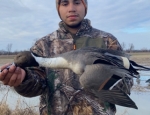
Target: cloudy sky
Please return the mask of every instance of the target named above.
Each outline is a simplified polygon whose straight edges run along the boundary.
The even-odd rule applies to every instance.
[[[12,44],[12,50],[15,51],[26,50],[30,48],[36,40],[58,29],[58,24],[60,20],[55,7],[55,0],[0,0],[0,50],[6,50],[8,44]],[[129,44],[133,43],[135,49],[146,49],[144,48],[150,49],[150,13],[149,15],[150,9],[150,0],[104,0],[88,0],[88,13],[86,17],[91,20],[92,26],[96,28],[104,31],[109,32],[116,36],[121,44],[125,42],[125,48],[129,48]]]

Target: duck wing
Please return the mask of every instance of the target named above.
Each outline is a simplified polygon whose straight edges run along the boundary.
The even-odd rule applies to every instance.
[[[125,92],[120,89],[119,90],[116,86],[116,88],[114,88],[111,90],[100,90],[102,91],[92,90],[94,89],[89,90],[90,92],[90,93],[94,94],[94,96],[104,101],[106,101],[110,103],[116,104],[121,106],[133,108],[138,109],[138,108],[135,103]]]
[[[118,83],[123,79],[125,78],[129,78],[130,79],[134,77],[134,75],[133,75],[126,69],[119,68],[115,66],[103,64],[95,64],[91,65],[87,65],[84,70],[83,74],[80,76],[79,80],[81,85],[86,89],[92,89],[90,88],[97,90],[101,90],[103,89],[110,90]],[[130,90],[128,90],[127,93],[130,94]]]
[[[95,64],[93,65],[87,65],[84,72],[80,77],[79,80],[81,84],[81,85],[86,91],[91,93],[93,95],[101,100],[105,101],[122,106],[129,107],[137,109],[137,107],[133,101],[130,98],[127,94],[130,94],[130,87],[129,89],[128,85],[125,85],[124,89],[121,89],[116,87],[119,82],[125,78],[131,78],[133,77],[131,73],[128,70],[124,69],[118,68],[114,66],[102,64]]]

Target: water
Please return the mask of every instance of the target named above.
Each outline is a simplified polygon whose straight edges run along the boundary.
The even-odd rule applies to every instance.
[[[131,98],[136,104],[138,108],[138,110],[130,108],[120,107],[122,106],[117,106],[117,115],[150,115],[150,105],[149,107],[150,99],[150,92],[132,92],[131,97]]]
[[[32,98],[30,98],[24,97],[15,92],[13,89],[7,86],[7,87],[1,85],[0,90],[1,88],[0,99],[0,103],[3,102],[7,101],[6,102],[9,106],[11,109],[15,109],[18,105],[19,107],[20,108],[27,108],[32,107],[36,110],[38,110],[39,106],[39,96]]]
[[[8,86],[4,86],[0,81],[0,105],[1,103],[6,101],[6,102],[11,109],[15,109],[18,105],[20,109],[21,108],[27,108],[32,107],[36,110],[38,111],[39,107],[39,96],[31,98],[24,97],[15,92],[14,89]],[[0,66],[2,65],[1,63]]]
[[[150,99],[150,89],[148,89],[148,85],[145,81],[150,78],[150,72],[141,72],[140,84],[138,84],[136,83],[136,79],[134,79],[135,84],[135,88],[131,93],[131,98],[136,104],[138,108],[138,110],[130,108],[123,107],[119,106],[117,106],[117,114],[115,115],[150,115],[150,105],[149,107]],[[38,110],[39,101],[39,97],[29,98],[23,97],[19,95],[14,91],[10,90],[10,89],[8,86],[6,89],[1,91],[0,96],[0,102],[6,100],[8,105],[14,110],[18,102],[22,108],[25,108],[31,106],[36,106],[36,110]],[[1,89],[5,88],[2,84],[0,88]]]
[[[147,85],[149,84],[144,82],[148,79],[150,79],[150,72],[140,72],[141,76],[140,79],[140,83],[137,83],[135,78],[134,80],[134,84],[135,84],[133,89],[131,93],[131,98],[136,104],[138,108],[138,109],[127,108],[125,107],[117,106],[117,115],[150,115],[150,86]]]

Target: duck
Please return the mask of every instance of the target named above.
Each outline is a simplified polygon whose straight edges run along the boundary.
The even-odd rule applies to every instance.
[[[10,64],[10,65],[5,68],[6,69],[9,70],[9,69],[13,64],[13,66],[17,66],[23,68],[24,69],[26,67],[35,66],[39,66],[39,65],[35,60],[31,54],[31,52],[29,51],[22,51],[18,53],[14,58],[14,62]],[[1,73],[4,69],[2,70],[0,70]]]
[[[45,67],[55,69],[68,69],[72,70],[75,74],[79,75],[79,81],[83,89],[98,98],[104,101],[105,101],[122,106],[138,109],[138,108],[133,100],[129,97],[130,93],[130,88],[129,90],[127,86],[127,92],[126,92],[121,89],[117,87],[116,87],[118,83],[122,81],[126,78],[132,79],[132,78],[137,76],[138,74],[139,76],[138,70],[146,70],[146,71],[150,70],[149,68],[142,66],[131,60],[129,60],[129,55],[126,53],[122,51],[118,51],[109,49],[105,49],[94,47],[84,47],[86,48],[82,48],[64,53],[56,55],[53,57],[42,57],[37,55],[31,51],[21,52],[14,58],[14,62],[16,66],[19,66],[23,68],[28,66],[34,66]]]
[[[40,65],[36,62],[36,61],[34,57],[32,56],[30,51],[22,51],[18,53],[14,58],[14,63],[13,61],[12,65],[20,67],[24,69],[26,67],[35,66],[36,67]]]

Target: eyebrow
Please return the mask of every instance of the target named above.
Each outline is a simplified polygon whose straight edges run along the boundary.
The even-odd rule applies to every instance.
[[[61,1],[59,3],[63,2],[67,2],[69,0],[60,0]]]
[[[60,0],[60,4],[62,2],[68,2],[70,0]],[[72,0],[75,1],[82,1],[80,0]]]
[[[80,0],[73,0],[76,1],[82,1]]]

